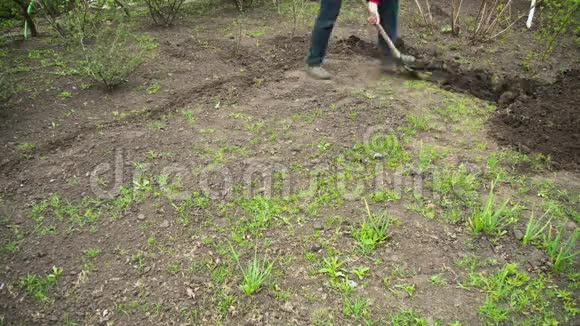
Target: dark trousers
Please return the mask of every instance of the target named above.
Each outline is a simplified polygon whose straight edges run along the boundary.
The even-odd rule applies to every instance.
[[[317,66],[321,65],[327,49],[331,33],[341,8],[342,0],[320,0],[320,11],[315,23],[314,29],[312,35],[311,46],[307,56],[306,63],[310,66]],[[381,24],[393,41],[395,41],[397,34],[398,0],[382,0],[379,4],[378,8]],[[379,35],[378,40],[378,47],[384,51],[386,56],[390,56],[390,51],[386,43]]]

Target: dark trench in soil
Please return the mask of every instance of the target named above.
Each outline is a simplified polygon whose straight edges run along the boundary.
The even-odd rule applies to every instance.
[[[557,169],[574,170],[580,169],[580,120],[578,109],[580,101],[580,70],[565,71],[553,84],[542,84],[536,81],[517,77],[500,79],[493,72],[479,69],[473,70],[462,69],[457,63],[443,61],[431,58],[420,50],[406,46],[402,40],[398,40],[397,45],[402,52],[412,54],[418,58],[418,66],[423,70],[428,71],[427,81],[437,84],[444,89],[466,93],[497,104],[497,111],[490,120],[489,135],[496,139],[500,145],[510,146],[524,153],[539,152],[550,156],[553,168]],[[379,58],[381,53],[373,44],[352,35],[338,42],[339,48],[344,51],[351,51],[357,54]]]

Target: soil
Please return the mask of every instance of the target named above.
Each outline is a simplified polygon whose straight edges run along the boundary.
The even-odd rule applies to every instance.
[[[492,121],[493,126],[491,132],[500,144],[515,146],[524,152],[538,152],[549,154],[553,160],[557,162],[560,168],[579,170],[580,166],[580,115],[578,110],[580,82],[580,71],[575,70],[564,73],[554,84],[541,86],[535,89],[532,94],[517,97],[512,104],[500,108]]]
[[[266,31],[263,37],[245,35],[238,43],[222,26],[235,26],[238,14],[231,12],[214,19],[197,19],[169,29],[142,27],[159,45],[154,58],[139,68],[127,85],[109,93],[98,87],[80,88],[86,81],[74,75],[59,76],[58,68],[27,59],[31,50],[45,49],[64,50],[47,37],[16,44],[9,60],[15,65],[26,59],[34,68],[18,76],[27,85],[0,113],[0,240],[0,325],[105,324],[133,325],[226,324],[234,325],[311,324],[317,312],[327,313],[340,326],[357,323],[343,317],[342,297],[305,257],[312,253],[318,262],[332,253],[346,257],[346,268],[370,266],[369,274],[356,290],[372,301],[372,313],[381,318],[401,308],[414,309],[445,324],[458,320],[467,326],[482,323],[478,311],[486,296],[483,292],[459,289],[456,282],[469,276],[469,271],[455,265],[459,259],[473,255],[499,264],[516,263],[532,273],[549,270],[548,258],[543,252],[530,246],[523,248],[510,232],[499,244],[482,237],[473,237],[466,224],[451,224],[423,216],[406,208],[410,201],[371,203],[371,210],[386,210],[403,222],[393,232],[390,239],[370,256],[355,253],[351,227],[363,221],[365,212],[360,199],[322,206],[316,214],[308,215],[306,203],[299,203],[298,212],[283,213],[260,239],[248,238],[240,260],[249,261],[256,244],[261,255],[276,259],[276,274],[270,286],[249,297],[239,291],[240,274],[237,265],[224,262],[231,256],[227,243],[237,224],[248,217],[235,199],[240,189],[250,181],[249,195],[266,193],[264,189],[253,187],[255,175],[279,168],[290,176],[292,192],[309,189],[321,169],[331,169],[339,156],[358,145],[372,127],[393,130],[405,126],[407,114],[428,115],[427,110],[446,104],[446,94],[419,83],[415,89],[407,76],[383,76],[369,57],[377,53],[372,43],[360,38],[360,24],[339,25],[325,64],[336,77],[330,81],[315,81],[304,73],[303,58],[311,36],[305,29],[291,34],[288,21],[272,28],[272,19],[259,11],[246,22],[245,31]],[[435,56],[428,47],[403,45],[423,43],[409,32],[401,46],[433,66],[433,82],[462,94],[481,107],[496,100],[501,110],[486,128],[503,144],[551,154],[564,170],[559,176],[570,189],[578,190],[578,146],[577,84],[577,69],[551,86],[550,76],[538,81],[517,73],[508,78],[495,68],[466,66],[454,60],[458,52]],[[122,184],[132,188],[144,173],[157,188],[161,174],[170,173],[177,189],[211,193],[208,207],[191,209],[187,226],[180,222],[175,203],[157,189],[118,217],[105,214],[95,223],[83,226],[47,215],[40,225],[54,228],[44,235],[31,217],[33,206],[55,194],[75,204],[113,190],[119,172]],[[461,151],[445,159],[445,163],[474,165],[475,158],[462,152],[472,151],[476,142],[496,151],[497,143],[481,134],[457,136],[443,121],[442,127],[418,138]],[[27,274],[44,275],[57,265],[65,271],[46,303],[26,295],[18,284]],[[385,289],[385,277],[397,269],[407,270],[399,282],[417,285],[413,298]],[[237,303],[218,312],[221,294],[235,295]],[[223,264],[233,271],[228,279],[216,285],[215,274]],[[397,171],[405,186],[415,186],[407,171]],[[431,286],[430,277],[441,274],[445,280],[442,287]],[[101,254],[90,260],[83,250],[99,247]],[[25,142],[36,146],[29,154],[17,147]],[[15,252],[4,249],[9,241],[18,243]],[[161,90],[149,94],[146,89],[158,82]],[[144,252],[144,266],[139,266],[134,257]],[[482,53],[466,47],[465,56]],[[73,94],[70,98],[58,97],[64,90]],[[169,266],[177,264],[178,272],[169,272]],[[191,112],[192,122],[184,118],[184,112]],[[379,181],[364,179],[365,186]],[[445,8],[434,11],[444,17]]]
[[[429,71],[424,78],[446,89],[467,93],[482,99],[498,103],[498,111],[495,118],[490,121],[492,125],[490,131],[500,144],[513,147],[526,153],[538,152],[547,155],[554,161],[553,168],[558,169],[571,169],[575,170],[579,169],[580,149],[580,125],[577,105],[580,101],[580,95],[574,91],[578,86],[578,70],[564,72],[554,83],[542,84],[538,81],[523,77],[507,78],[498,80],[492,69],[482,69],[468,70],[456,63],[428,57],[419,51],[405,47],[403,39],[399,39],[398,46],[401,50],[415,55],[420,58],[415,65],[417,71]],[[372,43],[365,41],[354,35],[337,42],[338,49],[376,58],[380,58],[380,53]]]

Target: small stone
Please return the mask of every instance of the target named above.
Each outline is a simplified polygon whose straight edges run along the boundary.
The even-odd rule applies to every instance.
[[[575,222],[571,221],[570,220],[567,224],[566,222],[566,228],[568,231],[572,231],[576,230],[577,226]]]
[[[318,222],[315,222],[313,226],[314,230],[322,230],[323,228],[322,224]]]
[[[373,158],[376,160],[380,160],[384,158],[384,156],[382,154],[378,153],[374,153]]]
[[[529,262],[531,266],[535,269],[537,269],[545,265],[546,261],[544,254],[539,250],[534,250],[530,255],[528,259]]]
[[[517,229],[515,229],[514,232],[514,236],[518,241],[523,239],[524,235],[523,232]]]
[[[143,214],[139,214],[137,217],[138,220],[144,220],[145,219],[145,215]]]
[[[160,224],[161,229],[162,228],[168,228],[170,226],[169,221],[165,220]]]
[[[321,250],[322,248],[319,244],[315,244],[311,247],[310,251],[313,252],[317,252]]]
[[[353,281],[355,280],[350,280],[349,278],[348,283],[348,285],[352,288],[356,288],[358,286],[357,282]]]

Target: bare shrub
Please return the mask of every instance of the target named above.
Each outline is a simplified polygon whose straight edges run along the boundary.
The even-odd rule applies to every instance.
[[[178,15],[183,4],[185,0],[144,0],[148,8],[151,17],[153,21],[156,25],[169,26],[173,24]]]
[[[246,8],[250,7],[253,3],[253,0],[232,0],[240,12],[243,12],[245,8]]]
[[[419,0],[415,0],[415,3],[419,11],[420,15],[423,19],[425,23],[425,25],[430,26],[434,25],[433,24],[433,17],[431,12],[431,8],[429,0],[425,0],[426,11],[423,10],[423,8],[420,3]]]
[[[463,3],[463,0],[451,0],[452,5],[451,26],[451,30],[452,34],[457,35],[459,34],[459,30],[458,21],[460,15],[462,3]]]
[[[511,8],[512,0],[481,0],[480,6],[476,20],[477,25],[471,37],[474,42],[482,42],[492,40],[503,33],[511,27],[526,14],[521,15],[516,19],[512,21],[511,16]],[[504,28],[498,31],[499,28],[505,26]]]

